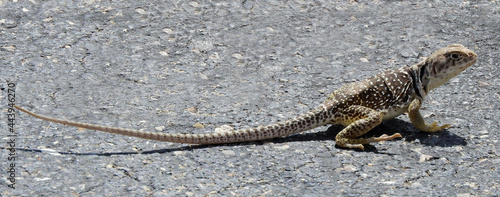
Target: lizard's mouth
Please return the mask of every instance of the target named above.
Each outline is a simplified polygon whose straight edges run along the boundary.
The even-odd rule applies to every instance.
[[[467,64],[464,69],[464,71],[466,67],[467,68],[475,63],[476,63],[477,59],[475,58]]]

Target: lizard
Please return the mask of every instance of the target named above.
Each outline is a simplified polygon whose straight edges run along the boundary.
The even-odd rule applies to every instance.
[[[390,140],[403,137],[399,132],[389,136],[385,134],[378,137],[359,138],[385,120],[407,113],[412,124],[419,130],[425,132],[437,132],[452,126],[448,124],[438,126],[437,122],[427,124],[419,111],[424,99],[430,91],[442,85],[475,63],[477,59],[476,53],[460,44],[451,44],[434,52],[428,57],[416,64],[386,71],[360,81],[346,84],[332,93],[321,105],[304,114],[291,119],[266,126],[260,126],[252,128],[201,134],[167,133],[143,131],[90,124],[54,118],[37,114],[15,105],[17,109],[34,117],[48,121],[81,128],[153,140],[191,144],[222,144],[262,140],[291,135],[329,124],[335,125],[339,124],[345,127],[335,136],[335,142],[337,146],[344,148],[360,149],[364,150],[363,144]]]

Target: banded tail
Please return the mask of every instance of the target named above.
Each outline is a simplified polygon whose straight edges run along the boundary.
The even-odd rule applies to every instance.
[[[36,118],[48,121],[76,127],[93,130],[129,136],[153,140],[179,143],[194,144],[219,144],[262,140],[287,136],[293,134],[302,132],[329,123],[326,122],[328,113],[326,107],[321,106],[305,114],[286,121],[270,125],[247,129],[242,129],[234,131],[228,131],[205,134],[173,134],[143,131],[113,127],[104,126],[59,119],[41,115],[35,113],[15,105],[15,108]]]

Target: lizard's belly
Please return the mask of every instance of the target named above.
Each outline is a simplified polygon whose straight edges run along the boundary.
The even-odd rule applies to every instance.
[[[388,110],[384,113],[383,114],[383,119],[384,121],[387,120],[391,119],[404,113],[407,111],[407,107],[396,107]]]

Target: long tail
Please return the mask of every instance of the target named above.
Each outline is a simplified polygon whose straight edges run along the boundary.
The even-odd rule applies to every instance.
[[[149,132],[105,126],[84,123],[60,119],[45,116],[34,113],[18,106],[14,106],[15,108],[36,118],[48,121],[76,127],[93,130],[141,138],[153,140],[179,143],[196,144],[219,144],[250,141],[254,141],[286,136],[296,133],[299,133],[328,123],[326,121],[329,114],[326,108],[322,106],[307,113],[301,116],[282,122],[266,126],[261,126],[256,128],[236,130],[237,131],[218,132],[207,134],[173,134],[153,132]]]

